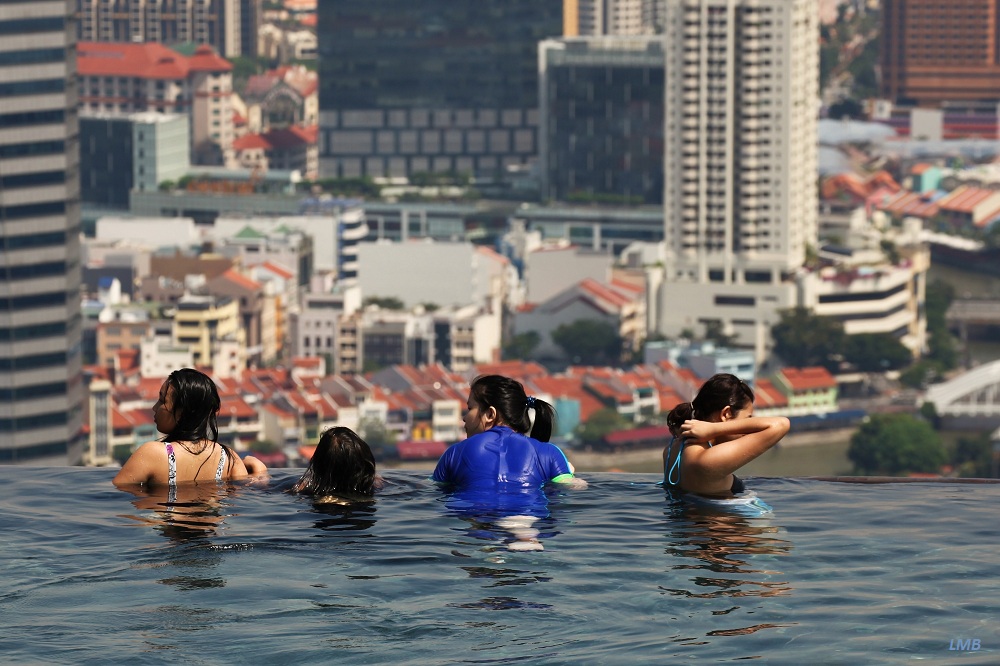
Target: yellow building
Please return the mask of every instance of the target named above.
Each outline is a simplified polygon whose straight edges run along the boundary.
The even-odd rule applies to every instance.
[[[222,343],[236,343],[235,348],[243,353],[245,366],[245,333],[241,325],[238,302],[232,298],[198,295],[186,295],[178,302],[172,329],[174,344],[186,346],[190,349],[196,366],[214,366]],[[227,355],[232,353],[234,345],[225,344]]]

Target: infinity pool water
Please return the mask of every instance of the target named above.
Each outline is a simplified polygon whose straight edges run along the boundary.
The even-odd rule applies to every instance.
[[[372,504],[349,506],[314,504],[276,489],[299,475],[295,470],[278,470],[271,488],[241,486],[182,488],[177,497],[125,493],[111,486],[112,470],[0,468],[0,654],[5,663],[380,664],[495,663],[592,664],[706,664],[746,659],[792,664],[997,663],[1000,659],[1000,607],[998,486],[930,483],[863,485],[787,479],[751,479],[748,484],[774,509],[770,515],[750,517],[667,499],[655,475],[593,474],[589,490],[555,492],[548,497],[549,516],[535,523],[544,551],[510,551],[511,534],[491,522],[454,511],[423,473],[389,470],[385,489]]]

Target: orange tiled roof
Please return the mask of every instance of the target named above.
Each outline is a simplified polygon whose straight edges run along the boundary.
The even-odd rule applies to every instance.
[[[963,186],[957,188],[947,195],[938,200],[937,204],[940,210],[969,214],[973,212],[974,208],[997,193],[993,191],[969,186]]]
[[[827,389],[836,387],[836,380],[826,368],[819,366],[802,368],[785,368],[778,373],[784,378],[793,391],[800,391],[820,389]]]
[[[77,71],[82,76],[176,80],[187,79],[191,71],[230,71],[233,66],[206,45],[200,47],[190,59],[159,43],[77,42]]]

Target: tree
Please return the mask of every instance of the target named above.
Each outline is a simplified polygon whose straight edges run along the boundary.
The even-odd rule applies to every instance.
[[[394,297],[384,297],[372,296],[364,299],[364,305],[375,305],[381,308],[389,310],[402,310],[405,308],[405,304],[398,298]]]
[[[772,327],[772,335],[775,342],[774,352],[789,365],[795,367],[804,367],[820,365],[836,370],[837,362],[832,356],[844,348],[845,333],[841,323],[831,318],[814,315],[809,309],[801,307],[780,311],[780,321]]]
[[[849,98],[844,98],[833,104],[829,108],[827,114],[830,119],[841,119],[845,118],[856,119],[864,117],[864,111],[861,104],[856,100]]]
[[[559,326],[551,334],[552,340],[561,347],[573,363],[585,365],[612,365],[620,362],[622,351],[622,340],[616,328],[606,322],[595,320],[577,320],[571,323]]]
[[[535,331],[528,331],[514,335],[503,347],[503,358],[506,360],[527,360],[531,358],[541,339],[539,333]]]
[[[947,460],[946,452],[938,435],[928,423],[911,415],[895,413],[872,415],[852,437],[848,455],[858,473],[863,474],[901,475],[916,472],[938,472]]]
[[[248,447],[251,452],[259,454],[269,454],[281,451],[281,447],[276,443],[270,440],[262,439],[250,443]]]
[[[604,408],[593,413],[586,422],[577,427],[576,433],[581,442],[588,445],[601,444],[605,435],[618,431],[628,429],[632,424],[613,408]]]
[[[899,340],[890,334],[859,334],[847,336],[844,349],[844,358],[861,372],[877,372],[904,368],[912,362],[912,354]]]
[[[992,475],[993,455],[993,446],[989,432],[983,432],[973,436],[960,437],[957,441],[952,457],[952,462],[958,469],[961,476],[966,477],[987,478]]]
[[[358,425],[358,433],[370,447],[376,459],[381,459],[385,457],[386,450],[394,446],[396,442],[396,438],[395,433],[388,429],[384,423],[378,419],[369,417],[361,419]]]

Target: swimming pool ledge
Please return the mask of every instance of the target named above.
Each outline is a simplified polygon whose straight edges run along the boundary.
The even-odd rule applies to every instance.
[[[995,484],[1000,483],[1000,479],[943,477],[896,477],[874,476],[812,476],[802,478],[819,481],[846,483],[881,484],[890,483],[937,483],[960,484]]]

